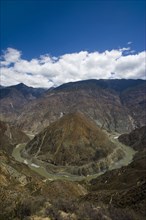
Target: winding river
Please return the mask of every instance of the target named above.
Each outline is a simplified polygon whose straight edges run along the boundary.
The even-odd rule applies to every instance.
[[[55,180],[60,179],[72,181],[81,181],[87,179],[85,180],[90,180],[93,178],[95,178],[100,175],[107,171],[105,170],[104,172],[100,172],[96,174],[86,176],[82,176],[74,175],[67,173],[48,173],[45,167],[45,163],[35,158],[35,161],[34,158],[30,159],[26,159],[22,157],[20,153],[21,151],[25,146],[24,142],[23,144],[18,144],[14,149],[12,153],[12,155],[15,159],[16,160],[22,163],[27,164],[30,169],[36,172],[47,180]],[[129,164],[132,160],[134,155],[135,155],[136,151],[135,151],[131,148],[122,144],[118,141],[118,136],[114,135],[110,135],[109,137],[113,143],[114,142],[116,144],[117,148],[121,149],[124,153],[124,157],[118,161],[110,165],[108,170],[111,170],[116,169]]]

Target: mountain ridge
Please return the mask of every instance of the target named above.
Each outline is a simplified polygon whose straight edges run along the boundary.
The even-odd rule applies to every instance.
[[[142,84],[146,82],[146,80],[138,79],[137,80],[133,79],[98,79],[100,80],[94,79],[90,79],[88,80],[84,80],[73,82],[71,82],[65,83],[55,88],[54,87],[54,91],[66,90],[71,89],[79,89],[87,87],[100,87],[106,89],[111,89],[116,91],[121,92],[125,90],[130,87],[134,87],[138,85]]]
[[[18,84],[6,87],[0,87],[0,99],[2,99],[8,96],[9,96],[9,95],[13,90],[16,91],[21,92],[21,93],[26,99],[28,98],[28,99],[30,98],[26,96],[28,96],[31,95],[35,97],[36,98],[40,96],[45,90],[46,89],[40,88],[36,88],[30,87],[24,84],[24,83],[20,83]]]
[[[5,98],[0,101],[1,108],[0,109],[1,116],[1,120],[12,121],[22,129],[28,132],[37,133],[54,121],[59,119],[60,115],[63,113],[70,113],[79,110],[86,114],[93,119],[99,126],[104,128],[111,132],[114,131],[121,133],[128,132],[132,130],[138,126],[142,126],[146,124],[146,115],[145,111],[146,97],[146,80],[87,80],[86,81],[74,82],[63,85],[57,88],[51,89],[42,94],[43,95],[30,101],[29,102],[20,95],[15,95],[11,98]],[[95,84],[102,84],[102,86],[97,85]],[[125,82],[127,83],[125,87]],[[110,82],[112,84],[109,86]]]

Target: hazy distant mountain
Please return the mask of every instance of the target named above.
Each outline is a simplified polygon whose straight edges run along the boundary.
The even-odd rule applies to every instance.
[[[98,88],[109,89],[114,90],[118,92],[122,92],[127,89],[134,87],[135,87],[144,83],[145,83],[145,81],[140,79],[136,80],[130,79],[126,80],[128,79],[101,79],[99,80],[93,79],[89,80],[86,80],[74,82],[70,82],[62,85],[54,89],[56,91],[74,90],[87,89],[93,89]]]
[[[14,86],[6,87],[4,87],[0,88],[0,114],[5,116],[0,118],[3,120],[12,121],[14,121],[16,118],[17,120],[17,114],[21,114],[17,112],[21,112],[23,111],[22,108],[29,102],[41,96],[45,91],[45,89],[28,87],[22,83],[19,84]]]
[[[46,89],[38,88],[29,87],[22,83],[20,83],[20,84],[12,86],[6,87],[0,87],[1,91],[0,89],[0,99],[2,99],[8,97],[14,96],[14,94],[20,92],[21,94],[22,96],[23,94],[24,98],[30,100],[28,99],[33,99],[39,97],[45,90]]]

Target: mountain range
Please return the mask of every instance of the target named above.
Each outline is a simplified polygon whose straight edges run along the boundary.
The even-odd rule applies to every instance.
[[[89,80],[67,83],[55,88],[46,89],[34,88],[21,84],[15,86],[5,87],[0,87],[1,96],[0,101],[0,198],[1,202],[0,206],[0,220],[24,219],[33,220],[107,220],[144,220],[146,215],[145,204],[146,206],[146,149],[146,80],[116,80]]]
[[[5,116],[3,117],[2,118],[2,122],[4,118],[4,120],[9,116],[7,121],[10,122],[10,121],[12,122],[16,115],[18,116],[22,110],[24,106],[31,102],[33,100],[41,96],[41,95],[45,90],[45,89],[29,87],[22,83],[20,83],[20,84],[12,86],[6,87],[0,87],[0,113]]]
[[[136,127],[140,127],[146,124],[146,115],[145,111],[146,103],[146,80],[122,80],[91,80],[81,81],[64,84],[56,88],[52,88],[47,91],[46,90],[34,89],[28,87],[22,84],[11,87],[1,89],[2,93],[0,104],[0,119],[3,120],[12,122],[23,130],[33,133],[37,133],[60,117],[63,113],[67,114],[78,110],[86,114],[96,122],[98,126],[110,131],[115,131],[120,133],[132,131]],[[9,93],[6,93],[8,89]]]

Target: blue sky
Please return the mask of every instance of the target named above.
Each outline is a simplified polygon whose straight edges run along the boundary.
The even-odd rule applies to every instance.
[[[145,55],[145,40],[146,36],[145,23],[146,11],[145,6],[145,1],[137,0],[138,1],[130,0],[115,1],[107,0],[57,0],[1,0],[0,38],[1,46],[1,82],[4,86],[22,82],[35,87],[40,86],[47,87],[59,85],[65,82],[73,81],[92,78],[138,78],[145,79],[145,67],[144,63]]]
[[[82,50],[95,51],[102,51],[125,46],[129,41],[133,42],[133,48],[137,51],[141,51],[145,49],[145,1],[138,0],[136,1],[130,0],[132,1],[112,1],[108,0],[96,1],[89,0],[89,1],[80,0],[68,1],[61,0],[57,1],[37,0],[34,1],[30,0],[1,0],[1,49],[5,49],[8,47],[16,48],[19,50],[23,51],[23,55],[27,58],[37,57],[42,54],[49,53],[54,56],[62,55],[66,53],[78,52]]]

